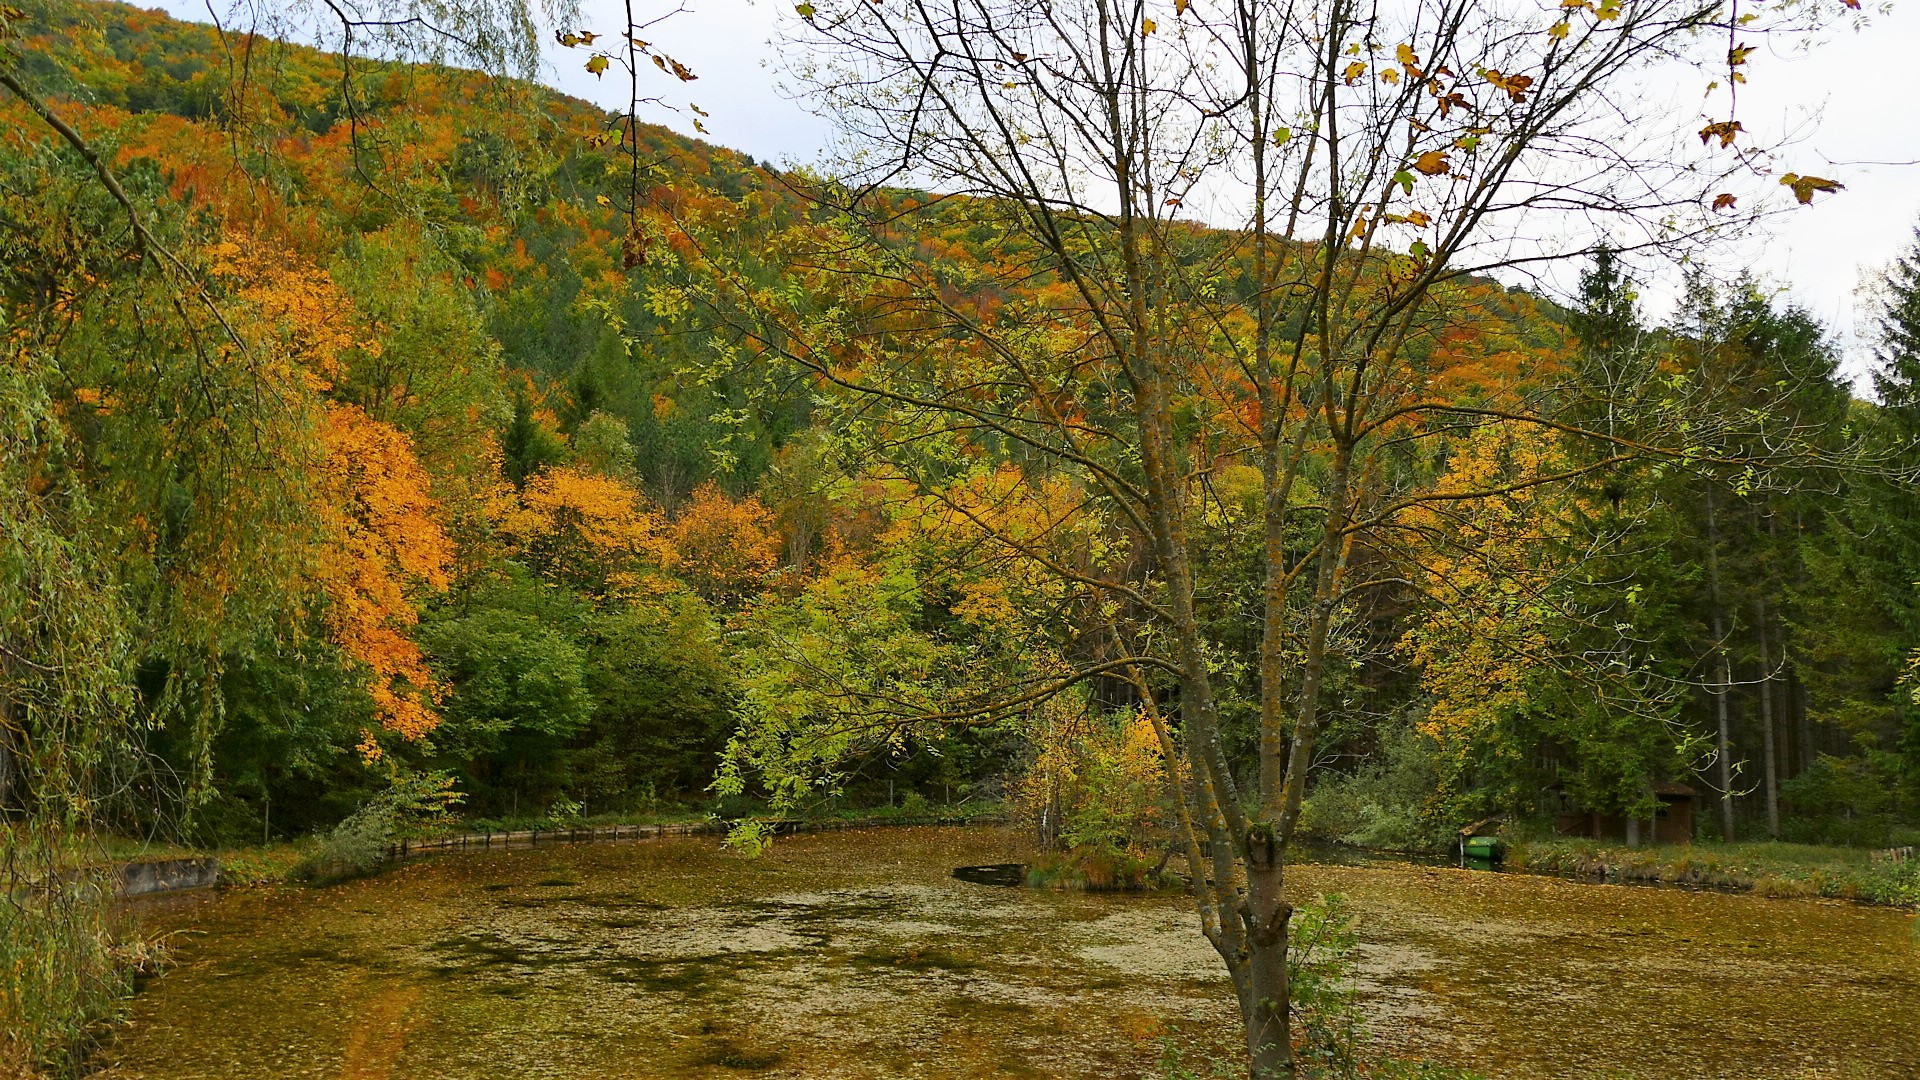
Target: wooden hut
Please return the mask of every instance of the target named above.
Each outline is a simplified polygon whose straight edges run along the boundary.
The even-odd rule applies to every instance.
[[[1662,781],[1652,784],[1656,805],[1653,818],[1630,821],[1621,815],[1600,813],[1576,806],[1561,793],[1561,804],[1556,817],[1556,832],[1564,836],[1576,836],[1635,845],[1642,843],[1666,844],[1689,843],[1694,839],[1694,806],[1699,794],[1688,785],[1674,781]]]

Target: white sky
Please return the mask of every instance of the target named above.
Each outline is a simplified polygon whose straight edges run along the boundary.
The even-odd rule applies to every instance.
[[[1809,55],[1781,56],[1764,47],[1749,62],[1751,83],[1742,90],[1740,113],[1750,130],[1797,131],[1803,138],[1780,159],[1783,169],[1838,179],[1848,190],[1796,211],[1730,251],[1730,256],[1810,310],[1841,340],[1857,379],[1866,360],[1865,347],[1854,338],[1865,311],[1855,294],[1864,272],[1874,272],[1911,244],[1920,212],[1920,165],[1871,165],[1920,160],[1920,0],[1895,0],[1874,11],[1860,30],[1842,25],[1840,0],[1811,0],[1836,14],[1835,30]],[[680,111],[654,110],[647,118],[696,138],[689,101],[706,110],[707,139],[779,165],[802,164],[819,159],[831,135],[828,124],[779,92],[780,68],[770,43],[778,19],[794,17],[789,0],[682,0],[685,8],[653,29],[647,37],[700,76],[683,85],[662,75],[652,83]],[[615,109],[624,105],[625,81],[616,70],[599,81],[582,69],[587,55],[549,44],[546,81],[566,92]],[[606,33],[619,29],[625,6],[616,0],[581,0],[586,28]],[[1648,315],[1665,316],[1671,291],[1657,283],[1648,290]],[[193,0],[160,0],[182,17],[206,19],[205,7]],[[663,0],[649,0],[640,10],[664,8]]]

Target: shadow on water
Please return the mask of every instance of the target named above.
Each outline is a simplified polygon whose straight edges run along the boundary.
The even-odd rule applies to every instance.
[[[1007,887],[1021,887],[1026,883],[1027,867],[1024,863],[995,864],[957,867],[952,870],[952,878],[976,884]]]

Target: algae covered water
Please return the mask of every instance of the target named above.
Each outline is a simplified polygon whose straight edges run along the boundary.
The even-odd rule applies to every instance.
[[[427,860],[334,888],[260,888],[169,898],[139,912],[154,930],[173,931],[177,965],[136,998],[131,1023],[100,1057],[101,1076],[114,1078],[847,1077],[1148,1077],[1169,1040],[1194,1057],[1232,1052],[1237,1022],[1224,972],[1180,896],[1087,895],[1000,888],[953,879],[951,868],[1022,858],[1018,838],[1000,829],[852,830],[784,839],[757,861],[726,853],[709,837],[484,853]],[[1600,885],[1427,866],[1298,866],[1289,879],[1296,896],[1341,891],[1362,918],[1359,966],[1375,1041],[1387,1050],[1464,1064],[1499,1077],[1920,1077],[1920,950],[1909,913],[1845,904]]]

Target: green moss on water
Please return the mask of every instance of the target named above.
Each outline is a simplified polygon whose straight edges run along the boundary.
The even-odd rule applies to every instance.
[[[263,888],[186,898],[148,909],[153,931],[180,930],[177,966],[134,1001],[135,1022],[103,1058],[101,1079],[382,1075],[474,1080],[522,1076],[651,1080],[729,1076],[1138,1077],[1153,1075],[1163,1035],[1192,1051],[1191,1061],[1234,1053],[1237,1018],[1224,972],[1181,898],[1028,891],[967,884],[948,877],[953,866],[1027,860],[1017,837],[988,830],[929,829],[784,837],[762,861],[740,860],[707,838],[485,853],[428,860],[333,889]],[[1343,892],[1361,917],[1360,988],[1381,1050],[1439,1058],[1501,1078],[1580,1076],[1896,1076],[1911,1063],[1911,1031],[1920,1030],[1920,950],[1909,915],[1849,904],[1593,885],[1554,878],[1404,866],[1303,867],[1288,872],[1296,896]]]
[[[887,968],[910,971],[923,971],[936,970],[954,972],[968,972],[980,968],[981,964],[975,960],[963,957],[944,949],[917,945],[868,948],[852,955],[851,962],[857,968],[864,970]]]
[[[635,985],[656,993],[684,994],[706,990],[724,970],[706,960],[697,961],[648,963],[640,962],[614,962],[599,967],[595,973],[613,982]]]

